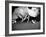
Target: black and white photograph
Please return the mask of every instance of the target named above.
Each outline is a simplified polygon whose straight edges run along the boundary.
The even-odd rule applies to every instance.
[[[44,3],[31,3],[31,2],[22,2],[21,3],[19,2],[17,3],[17,2],[15,2],[13,3],[13,2],[11,2],[9,3],[9,27],[8,28],[9,28],[9,34],[26,34],[27,33],[27,34],[32,34],[32,33],[43,33],[43,30],[44,30],[44,22],[43,21],[44,21],[44,17],[43,17],[44,16],[44,13],[43,13],[44,12],[44,7],[43,6]],[[7,26],[8,26],[8,25]]]
[[[40,7],[33,7],[21,6],[12,6],[12,30],[25,30],[36,29],[40,29]]]

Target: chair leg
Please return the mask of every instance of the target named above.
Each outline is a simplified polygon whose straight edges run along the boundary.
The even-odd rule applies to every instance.
[[[27,20],[28,18],[27,24],[29,21],[30,15],[29,17],[28,15]]]

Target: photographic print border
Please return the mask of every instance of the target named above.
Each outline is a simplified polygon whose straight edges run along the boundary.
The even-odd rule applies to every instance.
[[[40,34],[44,34],[45,32],[45,3],[35,2],[28,2],[16,1],[5,1],[5,36],[13,36],[24,35],[31,35]],[[44,23],[43,28],[43,32],[33,33],[29,33],[17,34],[9,34],[9,3],[14,3],[25,4],[37,4],[35,5],[39,4],[37,5],[43,5],[43,25]]]

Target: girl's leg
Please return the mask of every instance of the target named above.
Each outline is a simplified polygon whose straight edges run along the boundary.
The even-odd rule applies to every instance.
[[[22,17],[22,22],[27,18],[27,14],[23,19]]]

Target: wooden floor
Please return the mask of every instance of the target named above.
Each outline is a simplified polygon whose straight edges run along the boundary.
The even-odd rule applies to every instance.
[[[25,30],[36,29],[40,29],[40,23],[39,22],[34,24],[33,25],[30,21],[30,23],[26,23],[16,24],[12,25],[12,30]]]

